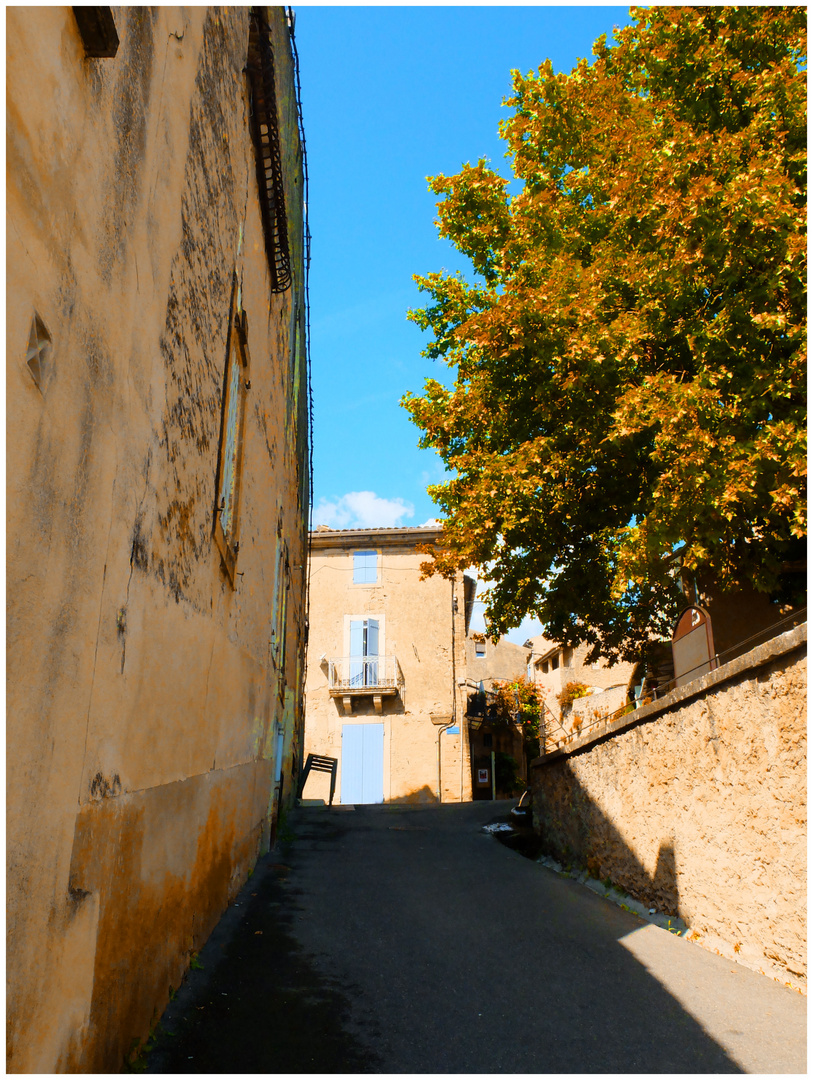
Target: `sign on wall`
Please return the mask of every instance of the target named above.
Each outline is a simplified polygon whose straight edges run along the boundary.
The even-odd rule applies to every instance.
[[[691,606],[683,612],[676,623],[672,640],[675,685],[680,686],[702,676],[716,667],[715,655],[710,617],[705,610],[697,606]]]

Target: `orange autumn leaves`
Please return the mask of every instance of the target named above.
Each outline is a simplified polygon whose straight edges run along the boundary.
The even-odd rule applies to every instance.
[[[430,303],[409,316],[432,336],[425,355],[446,362],[457,374],[452,391],[435,380],[403,402],[422,431],[422,444],[436,448],[453,475],[431,491],[446,520],[435,567],[442,572],[473,564],[487,568],[491,586],[487,612],[496,633],[533,611],[563,642],[592,641],[610,655],[630,654],[654,630],[667,628],[678,601],[669,554],[680,544],[686,565],[711,571],[723,584],[749,580],[767,591],[776,586],[783,559],[805,534],[805,216],[806,212],[805,15],[800,8],[633,8],[637,21],[568,75],[556,74],[548,62],[528,77],[515,73],[510,115],[500,126],[521,189],[510,195],[507,182],[483,161],[430,182],[438,196],[438,230],[471,259],[474,279],[434,273],[417,279]]]

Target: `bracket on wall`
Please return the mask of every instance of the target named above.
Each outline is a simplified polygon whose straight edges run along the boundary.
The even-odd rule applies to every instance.
[[[373,702],[376,714],[383,715],[383,693],[375,693],[371,695],[369,694],[363,695],[368,698],[372,697]],[[352,694],[342,694],[341,698],[344,714],[349,716],[352,715]]]

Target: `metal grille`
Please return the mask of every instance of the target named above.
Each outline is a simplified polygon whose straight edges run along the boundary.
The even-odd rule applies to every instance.
[[[253,7],[250,16],[249,44],[247,68],[251,92],[252,109],[251,124],[255,147],[261,211],[272,290],[276,293],[287,291],[291,283],[291,269],[283,181],[283,176],[274,71],[274,61],[268,25],[261,11]]]
[[[403,678],[400,666],[395,656],[376,656],[367,656],[330,658],[329,663],[328,683],[330,690],[346,690],[351,692],[384,688],[399,689],[403,684]]]

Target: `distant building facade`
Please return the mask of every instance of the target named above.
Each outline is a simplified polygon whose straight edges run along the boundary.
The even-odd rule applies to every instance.
[[[634,696],[634,676],[639,673],[642,683],[644,666],[621,661],[613,666],[600,659],[594,663],[587,660],[589,645],[564,646],[538,634],[527,642],[530,653],[527,665],[532,678],[542,689],[546,706],[555,720],[567,730],[588,711],[610,712],[625,705],[630,695]],[[588,695],[562,707],[561,696],[571,682],[587,690]]]
[[[472,765],[472,791],[474,800],[512,795],[511,776],[528,782],[522,733],[516,725],[494,720],[492,691],[497,683],[510,682],[527,675],[527,648],[502,638],[495,642],[482,633],[471,633],[467,640],[467,669],[469,733]]]
[[[469,801],[472,788],[466,709],[467,600],[473,598],[474,582],[460,574],[452,581],[436,576],[421,580],[420,564],[428,558],[416,549],[439,538],[437,528],[403,528],[360,530],[330,530],[323,527],[311,534],[309,632],[306,696],[305,752],[338,760],[337,803]],[[329,775],[311,772],[302,797],[329,799]]]
[[[302,754],[308,442],[305,362],[303,172],[290,29],[282,8],[15,8],[7,11],[7,859],[8,1070],[15,1072],[116,1072],[146,1037],[187,967],[272,837],[278,812],[294,796]]]

